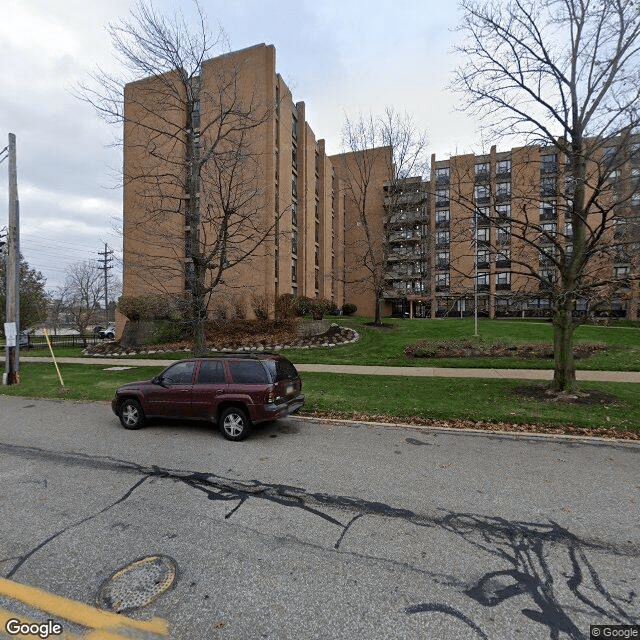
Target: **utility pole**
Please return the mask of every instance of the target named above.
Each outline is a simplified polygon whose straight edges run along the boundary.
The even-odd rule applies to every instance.
[[[97,261],[101,264],[101,268],[104,272],[104,281],[105,303],[105,321],[107,325],[109,321],[108,310],[108,270],[113,268],[111,264],[112,260],[113,251],[108,249],[107,243],[104,244],[104,252],[98,252],[98,255],[103,257]]]
[[[20,324],[19,311],[20,303],[19,280],[19,207],[17,188],[16,141],[15,134],[9,133],[8,155],[9,165],[8,169],[9,179],[9,200],[7,246],[5,275],[6,279],[6,295],[5,322],[4,326],[6,342],[5,351],[5,366],[6,372],[2,379],[5,384],[19,384],[20,380],[19,367],[19,340]]]

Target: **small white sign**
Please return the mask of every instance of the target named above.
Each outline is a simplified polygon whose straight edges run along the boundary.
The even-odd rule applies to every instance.
[[[11,347],[16,347],[16,342],[17,332],[16,323],[12,322],[4,323],[4,329],[6,340],[6,346]]]

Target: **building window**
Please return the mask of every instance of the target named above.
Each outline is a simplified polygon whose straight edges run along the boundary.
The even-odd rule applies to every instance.
[[[297,139],[298,127],[298,122],[297,118],[295,114],[292,114],[292,137],[293,139]]]
[[[476,202],[480,202],[487,201],[489,198],[490,191],[488,185],[476,185],[474,189],[474,197]]]
[[[476,229],[476,238],[477,242],[481,244],[485,244],[489,242],[490,236],[490,232],[489,228],[480,228]]]
[[[511,227],[508,225],[501,225],[496,228],[496,238],[497,242],[502,243],[506,243],[510,242],[511,236]]]
[[[501,289],[505,289],[510,288],[511,282],[511,272],[497,272],[496,275],[496,287]]]
[[[436,211],[436,216],[435,221],[436,219],[436,224],[440,224],[447,223],[450,221],[450,211],[447,209],[443,209],[445,210],[440,210]]]
[[[511,173],[511,160],[507,159],[508,160],[501,160],[497,161],[496,167],[496,171],[497,175],[505,175]]]
[[[554,220],[556,217],[556,200],[541,202],[539,210],[540,212],[540,220]]]
[[[449,201],[449,189],[436,189],[436,206],[444,206],[448,205]]]
[[[490,256],[490,251],[486,249],[481,249],[477,251],[476,258],[476,265],[479,267],[485,267],[489,266]]]
[[[450,251],[438,251],[437,254],[437,267],[441,269],[448,269],[450,265]],[[425,273],[426,269],[421,272]]]
[[[488,290],[489,284],[489,272],[479,272],[476,279],[478,288],[479,291]]]
[[[449,179],[450,175],[450,167],[438,167],[440,168],[436,168],[436,177],[437,181],[445,181]]]
[[[497,253],[496,258],[496,266],[499,268],[511,267],[511,250],[508,248],[504,249],[500,249]]]
[[[496,212],[499,218],[510,219],[511,217],[511,204],[501,204],[496,206]]]
[[[542,232],[548,235],[555,236],[557,230],[557,226],[555,222],[545,222],[547,223],[542,223],[540,226]]]
[[[475,175],[484,177],[489,175],[490,170],[490,164],[487,162],[475,163]]]
[[[293,173],[291,183],[292,181],[292,196],[297,198],[297,176]]]
[[[504,198],[510,196],[511,192],[511,182],[498,182],[496,185],[496,196]]]
[[[297,281],[297,259],[293,258],[295,259],[292,259],[292,282],[296,283]]]
[[[540,166],[541,172],[548,173],[557,171],[557,154],[552,153],[550,154],[545,154],[541,156],[541,162]]]
[[[438,231],[436,234],[436,245],[439,246],[449,245],[450,241],[450,231]]]
[[[296,255],[297,253],[297,230],[293,228],[291,238],[291,246],[292,254]]]
[[[294,145],[292,145],[292,167],[295,171],[297,168],[297,147]]]
[[[556,191],[556,177],[543,177],[540,181],[540,192],[542,196],[548,196],[555,195]]]
[[[450,280],[450,274],[448,273],[439,273],[437,274],[436,275],[436,286],[439,287],[445,287],[449,286]]]

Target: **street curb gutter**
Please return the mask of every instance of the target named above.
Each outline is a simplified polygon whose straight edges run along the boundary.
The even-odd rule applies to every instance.
[[[301,420],[347,425],[355,423],[361,425],[375,427],[385,427],[413,429],[423,431],[432,431],[437,432],[474,434],[506,436],[516,439],[523,439],[527,438],[545,440],[560,440],[581,441],[591,444],[609,445],[613,444],[634,447],[640,449],[640,441],[621,438],[602,438],[598,437],[567,434],[553,434],[516,431],[477,429],[419,425],[397,422],[381,422],[338,419],[299,415],[292,416]]]

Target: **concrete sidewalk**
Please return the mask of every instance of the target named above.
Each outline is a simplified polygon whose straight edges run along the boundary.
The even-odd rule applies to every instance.
[[[295,364],[299,372],[314,372],[417,377],[446,377],[499,378],[542,380],[552,380],[554,370],[524,369],[491,369],[378,366],[342,365],[315,364]],[[56,359],[59,364],[95,364],[108,366],[153,367],[165,367],[176,360],[165,360],[122,358],[79,358],[64,357]],[[640,383],[640,372],[590,371],[576,371],[576,378],[581,381],[616,382],[625,382]],[[38,362],[52,362],[51,357],[39,357],[28,356],[19,358],[23,363]],[[4,357],[0,361],[4,362]]]

